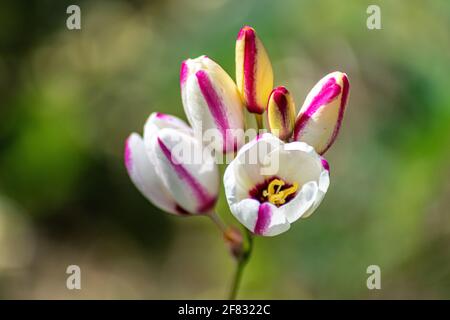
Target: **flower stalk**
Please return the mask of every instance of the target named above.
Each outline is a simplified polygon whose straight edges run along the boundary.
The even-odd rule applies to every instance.
[[[216,226],[218,227],[221,232],[225,235],[228,229],[228,228],[226,225],[217,213],[218,212],[214,211],[212,213],[208,215]]]
[[[237,296],[240,287],[243,274],[245,267],[250,259],[253,248],[253,236],[251,232],[245,229],[246,239],[246,244],[245,249],[244,247],[240,256],[236,257],[237,263],[235,272],[233,278],[229,296],[229,300],[235,300]]]

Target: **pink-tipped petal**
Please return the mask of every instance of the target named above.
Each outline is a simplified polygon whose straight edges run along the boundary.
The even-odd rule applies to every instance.
[[[145,124],[144,129],[144,142],[147,144],[149,137],[155,136],[158,131],[165,128],[171,128],[179,131],[189,135],[193,135],[193,131],[191,127],[184,121],[175,116],[159,112],[153,112],[148,118]]]

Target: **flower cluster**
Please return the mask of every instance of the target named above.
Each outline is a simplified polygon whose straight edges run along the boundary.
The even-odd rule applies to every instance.
[[[329,186],[329,166],[323,155],[331,146],[339,133],[348,97],[349,83],[346,74],[339,72],[329,73],[312,88],[297,116],[294,98],[284,86],[275,87],[272,66],[266,50],[253,28],[244,26],[238,34],[235,53],[236,69],[236,83],[216,62],[206,56],[186,60],[181,64],[180,81],[182,103],[190,125],[173,116],[160,113],[151,114],[145,125],[143,138],[134,132],[127,140],[125,150],[125,164],[131,179],[144,196],[164,211],[180,215],[212,214],[218,197],[219,185],[219,174],[214,156],[203,152],[204,141],[198,138],[212,130],[218,133],[211,146],[216,153],[236,155],[227,167],[223,179],[226,196],[232,215],[255,235],[274,236],[286,231],[295,220],[310,216],[321,202]],[[246,144],[242,131],[250,126],[246,122],[246,113],[254,116],[259,129],[267,129]],[[201,162],[185,162],[180,156],[180,146],[202,156]]]

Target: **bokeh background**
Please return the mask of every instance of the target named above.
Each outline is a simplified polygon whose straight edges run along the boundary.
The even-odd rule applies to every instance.
[[[183,117],[178,80],[181,60],[206,54],[216,60],[234,77],[234,48],[237,32],[245,23],[256,28],[272,59],[276,85],[285,85],[293,92],[298,108],[311,87],[326,73],[337,70],[349,73],[351,93],[344,124],[337,142],[326,155],[331,165],[332,183],[324,202],[312,217],[294,224],[289,232],[274,238],[256,238],[254,254],[244,277],[240,298],[313,299],[450,298],[450,4],[447,0],[417,1],[241,1],[227,0],[211,1],[32,1],[1,1],[0,10],[0,298],[24,298],[128,298],[225,298],[235,266],[217,230],[207,218],[179,218],[160,212],[140,195],[128,178],[123,163],[123,142],[131,131],[141,132],[147,116],[155,110]],[[73,264],[81,266],[82,290],[66,290],[66,267]],[[82,30],[70,32],[66,27],[68,4],[80,5]],[[368,30],[366,9],[371,3],[381,6],[382,30]],[[368,290],[366,268],[373,264],[381,266],[382,290]],[[218,209],[226,221],[236,224],[222,201]]]

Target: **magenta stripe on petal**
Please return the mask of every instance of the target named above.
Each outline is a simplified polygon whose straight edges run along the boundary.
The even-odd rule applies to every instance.
[[[197,209],[200,214],[207,211],[213,207],[216,201],[216,198],[211,196],[207,191],[189,172],[181,163],[177,163],[173,158],[172,154],[170,150],[163,142],[159,137],[157,140],[160,147],[163,153],[181,180],[186,182],[187,186],[191,189],[198,201],[199,205]]]
[[[321,163],[324,169],[329,172],[330,170],[329,164],[327,160],[325,158],[321,157]]]
[[[260,205],[258,209],[258,214],[256,222],[254,229],[254,233],[259,235],[263,235],[269,226],[270,224],[272,214],[270,204],[266,202],[261,204]]]
[[[171,118],[171,116],[160,112],[156,112],[156,117],[160,119],[170,120]]]
[[[181,120],[171,115],[159,112],[156,112],[156,118],[158,118],[159,119],[175,125],[179,125],[183,123]]]
[[[230,131],[226,131],[230,129],[226,113],[226,109],[221,99],[217,93],[207,73],[203,70],[199,70],[196,74],[197,79],[199,87],[206,102],[217,127],[220,131],[223,138],[223,151],[225,152],[228,150],[233,149],[233,150],[237,149],[237,142],[233,137]]]
[[[226,112],[221,100],[214,88],[211,82],[207,73],[203,70],[199,70],[196,75],[200,89],[208,105],[210,111],[217,125],[224,135],[225,132],[229,127],[226,115]]]
[[[188,72],[188,67],[186,61],[183,61],[181,65],[180,74],[180,85],[183,86],[187,78]]]
[[[323,85],[320,91],[313,99],[310,104],[305,111],[300,117],[297,121],[295,127],[294,138],[297,139],[298,135],[304,128],[313,115],[319,110],[319,108],[331,102],[339,95],[341,91],[341,87],[336,82],[336,78],[332,77]]]
[[[279,112],[282,116],[283,128],[286,126],[287,120],[287,106],[288,104],[286,96],[288,92],[286,88],[282,86],[275,88],[273,94],[273,98],[278,108]]]
[[[127,170],[129,174],[131,174],[132,164],[132,155],[131,150],[129,144],[131,137],[128,137],[125,143],[124,158],[125,165]]]
[[[260,113],[264,112],[264,108],[263,110],[257,105],[255,88],[256,66],[256,56],[257,52],[255,31],[249,27],[244,27],[245,31],[244,46],[244,89],[247,105],[248,111],[255,113]]]
[[[240,29],[239,34],[238,32],[237,40],[241,40],[244,36],[245,32],[245,30],[247,27],[248,26],[244,26],[244,27]]]

